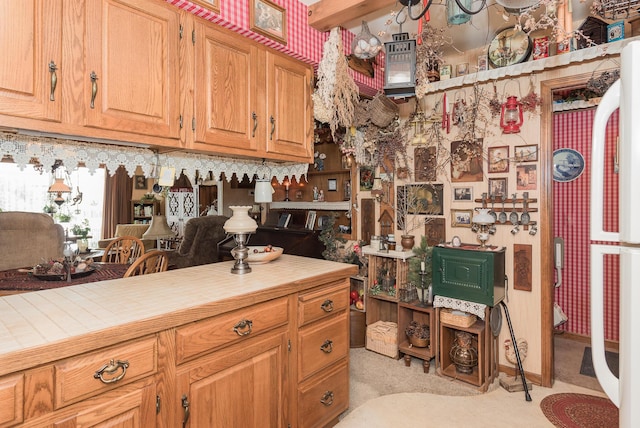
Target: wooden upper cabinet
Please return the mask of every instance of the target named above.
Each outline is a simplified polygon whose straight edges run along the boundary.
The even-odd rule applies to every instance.
[[[60,92],[60,72],[62,49],[62,0],[26,0],[22,1],[0,0],[0,51],[4,60],[0,61],[0,114],[53,121],[60,121],[62,108]]]
[[[267,75],[269,128],[266,149],[268,153],[280,154],[305,158],[309,162],[313,162],[313,145],[312,141],[313,125],[311,97],[311,91],[313,72],[312,67],[293,59],[272,53],[267,53]]]
[[[263,57],[260,53],[257,45],[243,42],[243,38],[219,30],[206,23],[198,22],[196,27],[194,93],[195,103],[195,128],[194,147],[198,149],[238,154],[257,155],[259,148],[258,142],[264,139],[266,118],[264,104],[258,99],[264,92],[264,85],[259,84],[264,78]]]
[[[180,9],[165,2],[153,2],[146,0],[88,0],[86,4],[86,29],[84,90],[85,120],[87,126],[153,136],[178,139],[180,135],[179,68],[180,28]]]

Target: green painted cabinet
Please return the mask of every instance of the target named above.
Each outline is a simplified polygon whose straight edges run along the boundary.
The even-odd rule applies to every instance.
[[[478,246],[465,245],[457,248],[440,246],[434,247],[432,259],[433,267],[433,295],[449,297],[493,306],[505,298],[505,248],[482,249]]]

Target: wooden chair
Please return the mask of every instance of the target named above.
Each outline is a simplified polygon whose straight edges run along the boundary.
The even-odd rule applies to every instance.
[[[133,236],[123,236],[112,241],[105,250],[101,261],[108,263],[117,263],[128,264],[133,262],[145,253],[144,244],[141,239]]]
[[[153,250],[146,253],[133,262],[131,266],[128,268],[123,277],[124,278],[132,276],[144,275],[159,272],[165,272],[168,268],[168,259],[166,251],[158,250]]]

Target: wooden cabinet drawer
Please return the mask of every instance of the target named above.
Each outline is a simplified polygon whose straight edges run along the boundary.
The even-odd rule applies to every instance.
[[[345,360],[308,382],[300,386],[298,390],[298,427],[318,427],[323,426],[337,417],[348,408],[349,402],[349,374],[347,361]]]
[[[57,409],[97,394],[132,382],[155,373],[157,369],[157,345],[156,336],[121,344],[99,351],[75,357],[54,364],[55,380],[55,408]],[[99,377],[99,373],[97,373],[107,365],[112,365],[102,372],[103,381]],[[126,368],[123,366],[126,361]]]
[[[176,334],[176,356],[178,364],[196,356],[223,346],[229,345],[244,339],[253,337],[288,322],[288,297],[281,298],[236,310],[232,312],[197,322],[177,329]]]
[[[349,306],[349,283],[345,279],[320,289],[299,295],[298,314],[298,325],[302,326],[315,321],[332,315],[343,310],[346,310]]]
[[[24,378],[22,375],[13,375],[0,378],[0,427],[8,427],[23,421],[23,400]]]
[[[347,356],[349,348],[349,335],[348,312],[344,311],[342,313],[332,318],[322,322],[314,324],[300,330],[298,337],[299,338],[298,367],[298,380],[301,381],[341,359]]]

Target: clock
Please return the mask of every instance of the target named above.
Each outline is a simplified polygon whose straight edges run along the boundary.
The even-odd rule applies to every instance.
[[[452,239],[451,243],[453,247],[460,247],[461,245],[461,240],[458,236],[454,236]]]
[[[489,63],[495,68],[503,67],[520,63],[526,61],[531,53],[532,47],[532,42],[530,37],[522,31],[515,30],[512,26],[499,31],[489,45],[488,54]]]

